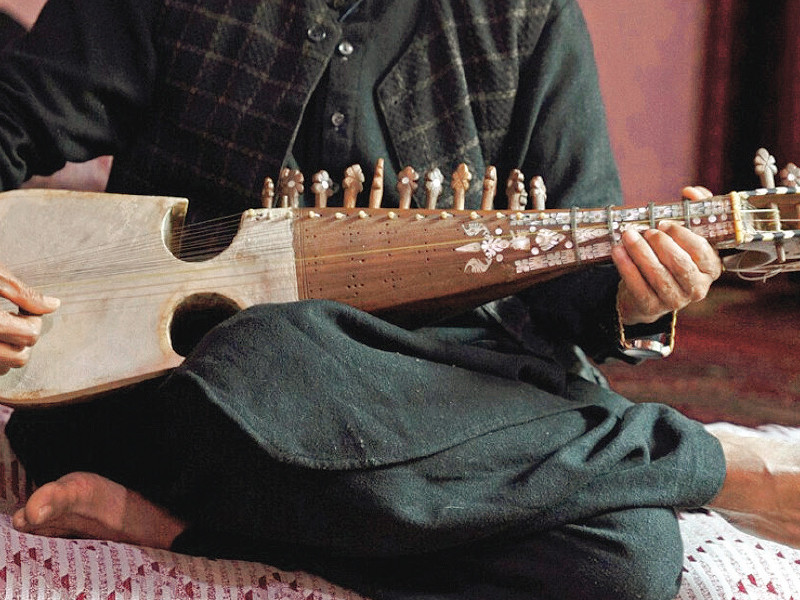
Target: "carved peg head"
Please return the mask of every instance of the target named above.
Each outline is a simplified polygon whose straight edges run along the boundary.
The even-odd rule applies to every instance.
[[[427,171],[425,177],[425,182],[426,208],[431,209],[435,209],[439,198],[443,190],[444,177],[441,171],[438,167],[436,167]]]
[[[397,184],[396,188],[399,195],[399,208],[404,209],[410,209],[412,197],[418,186],[419,175],[412,167],[408,166],[398,173],[397,180]]]
[[[754,164],[755,172],[758,176],[763,187],[770,189],[775,187],[775,182],[774,177],[777,172],[777,169],[775,157],[768,152],[765,148],[760,148],[757,152],[754,159]]]
[[[469,168],[465,163],[460,163],[452,175],[451,186],[454,193],[454,208],[457,210],[463,210],[465,205],[465,199],[466,193],[469,189],[471,180],[473,176]]]
[[[263,183],[261,195],[261,204],[263,208],[272,208],[273,206],[275,194],[275,185],[273,179],[270,177],[266,177]]]
[[[286,208],[290,207],[295,208],[299,207],[299,197],[304,191],[304,177],[301,171],[294,169],[284,168],[281,172],[278,187],[282,207]]]
[[[547,194],[546,187],[542,176],[537,175],[532,178],[530,182],[530,195],[533,200],[534,209],[539,210],[545,210],[546,206]]]
[[[800,186],[800,167],[799,167],[793,163],[788,163],[780,172],[781,185],[788,187],[796,187]]]
[[[369,201],[369,208],[380,208],[382,202],[384,186],[384,159],[382,158],[377,159],[373,174],[371,185]]]
[[[518,169],[512,169],[506,182],[506,194],[508,201],[508,209],[514,211],[523,210],[526,203],[526,194],[523,173]]]
[[[494,200],[496,195],[497,185],[497,171],[496,167],[491,165],[486,168],[483,181],[483,191],[481,205],[482,210],[491,210],[494,205]]]
[[[348,208],[352,208],[356,206],[357,196],[363,189],[363,184],[365,179],[361,165],[355,164],[350,166],[345,170],[345,174],[343,182],[344,194],[344,207]]]
[[[311,190],[315,198],[315,207],[326,207],[328,199],[334,194],[332,179],[326,170],[321,170],[313,175]]]

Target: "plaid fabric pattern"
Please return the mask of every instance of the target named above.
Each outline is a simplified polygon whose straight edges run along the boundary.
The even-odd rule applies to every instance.
[[[324,0],[237,2],[230,0],[164,0],[162,21],[157,34],[161,76],[150,122],[131,154],[119,158],[109,188],[135,192],[183,195],[209,203],[225,203],[220,213],[252,206],[258,200],[264,176],[276,177],[290,150],[305,105],[322,75],[342,33]],[[550,8],[551,0],[434,0],[423,4],[426,14],[418,16],[419,29],[395,66],[377,86],[377,100],[387,126],[389,141],[399,163],[412,165],[421,172],[436,165],[446,172],[465,161],[480,178],[487,163],[515,169],[523,157],[503,155],[503,147],[511,124],[521,64],[532,54]],[[327,36],[323,41],[310,41],[309,30],[317,25],[326,28]],[[480,185],[471,186],[473,204],[480,195]],[[193,182],[187,191],[185,180]]]
[[[482,187],[479,182],[487,165],[497,165],[500,177],[505,177],[511,169],[522,166],[524,155],[503,155],[509,136],[519,135],[512,126],[522,64],[532,55],[550,9],[550,1],[511,0],[486,2],[464,0],[430,3],[424,31],[412,41],[409,48],[378,88],[378,97],[392,135],[392,142],[401,164],[411,164],[421,171],[438,166],[447,174],[463,162],[469,166],[477,180],[468,191],[469,205],[478,207]]]
[[[162,76],[157,88],[152,125],[114,173],[109,187],[148,193],[188,195],[206,202],[224,202],[228,211],[251,207],[258,197],[264,176],[278,174],[308,95],[324,69],[333,42],[316,46],[307,40],[306,33],[310,26],[329,18],[329,9],[321,2],[235,2],[166,0],[157,43]]]

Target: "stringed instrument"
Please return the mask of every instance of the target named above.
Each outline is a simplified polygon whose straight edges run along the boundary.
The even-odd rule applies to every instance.
[[[248,210],[228,223],[236,230],[230,245],[212,258],[195,256],[206,244],[205,226],[181,227],[188,203],[185,199],[45,190],[20,190],[0,194],[0,260],[24,282],[62,300],[60,310],[43,317],[43,331],[27,365],[0,377],[0,402],[13,406],[50,404],[88,397],[160,375],[180,364],[194,342],[198,320],[219,321],[249,305],[321,298],[339,301],[404,325],[463,310],[523,289],[539,281],[610,260],[611,249],[626,228],[647,229],[663,219],[679,220],[720,249],[743,250],[726,258],[727,269],[762,276],[798,267],[800,256],[800,191],[787,187],[717,196],[700,202],[681,201],[643,207],[612,207],[596,209],[543,210],[543,182],[532,179],[531,195],[538,198],[532,210],[521,210],[526,195],[520,173],[512,173],[507,189],[511,210],[489,209],[497,176],[488,169],[484,185],[484,209],[463,211],[463,191],[471,177],[460,167],[454,178],[454,209],[435,209],[430,201],[441,193],[441,175],[427,175],[428,209],[409,208],[417,175],[410,169],[399,174],[400,209],[380,208],[380,187],[374,180],[368,208],[356,208],[354,199],[364,175],[352,170],[341,207],[326,207],[331,181],[315,175],[313,189],[317,207],[296,207],[303,185],[297,173],[282,174],[280,207]],[[269,179],[265,185],[265,203],[272,207],[275,187]]]

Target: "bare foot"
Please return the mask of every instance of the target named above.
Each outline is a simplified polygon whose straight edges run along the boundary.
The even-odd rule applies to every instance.
[[[185,528],[185,524],[141,496],[117,483],[92,473],[75,472],[44,485],[33,493],[25,506],[14,514],[12,522],[15,528],[23,532],[46,536],[88,538],[131,543],[155,548],[168,549],[174,540]]]
[[[720,440],[727,462],[727,473],[722,489],[709,507],[717,511],[734,525],[752,534],[795,547],[800,548],[800,442],[737,434],[729,431],[714,431],[710,432]]]

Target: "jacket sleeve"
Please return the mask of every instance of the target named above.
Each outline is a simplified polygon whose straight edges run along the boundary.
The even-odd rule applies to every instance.
[[[32,31],[7,45],[0,56],[0,189],[12,189],[34,174],[49,174],[61,168],[66,161],[81,162],[100,155],[113,153],[122,146],[140,120],[152,90],[155,68],[152,30],[157,10],[155,1],[49,0]]]
[[[1,49],[14,40],[24,35],[25,31],[23,26],[7,13],[0,11],[0,49]]]

